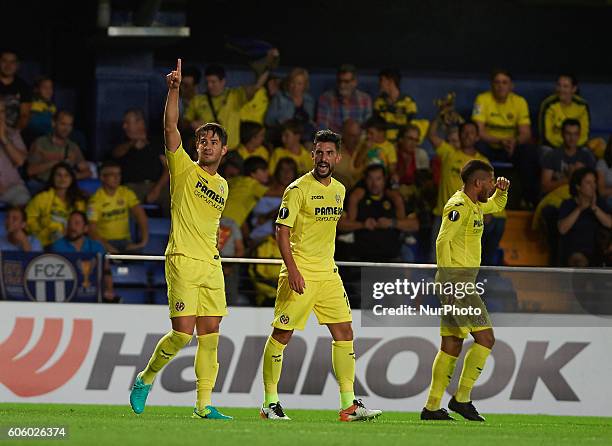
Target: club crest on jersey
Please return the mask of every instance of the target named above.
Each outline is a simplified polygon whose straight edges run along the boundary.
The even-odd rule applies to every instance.
[[[224,185],[222,183],[219,187],[219,188],[221,195],[224,195],[225,191]]]
[[[452,210],[448,215],[448,219],[453,222],[457,221],[459,219],[460,215],[458,211],[454,210]]]
[[[289,209],[285,207],[284,207],[279,210],[279,218],[282,219],[286,219],[289,215]]]
[[[340,204],[341,200],[341,197],[339,193],[336,193],[335,198],[337,204]]]

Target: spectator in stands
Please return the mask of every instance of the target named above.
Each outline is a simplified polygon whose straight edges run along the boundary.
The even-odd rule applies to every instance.
[[[530,119],[528,105],[525,99],[513,92],[513,78],[507,70],[497,69],[492,72],[491,79],[491,90],[478,95],[474,104],[472,119],[478,124],[480,139],[478,145],[478,150],[492,162],[511,162],[518,172],[523,192],[523,198],[526,204],[534,204],[538,198],[538,187],[539,169],[538,154],[536,149],[527,145],[531,139]]]
[[[594,156],[588,148],[579,146],[579,142],[581,137],[581,126],[580,121],[573,119],[567,119],[563,122],[561,131],[563,143],[560,149],[552,150],[547,153],[542,161],[541,188],[544,193],[549,193],[563,185],[567,185],[574,171],[583,167],[587,167],[591,169],[595,168],[596,161]]]
[[[309,171],[312,167],[312,157],[310,152],[301,144],[304,128],[301,121],[295,119],[291,119],[282,125],[282,147],[277,147],[272,153],[269,164],[269,170],[274,171],[278,162],[282,158],[288,157],[295,160],[298,166],[298,171],[300,175]]]
[[[365,122],[364,127],[366,131],[366,139],[361,146],[357,155],[355,164],[362,172],[369,164],[379,164],[384,166],[387,174],[391,177],[396,174],[397,160],[397,151],[395,145],[386,138],[387,123],[379,116],[373,116]]]
[[[31,90],[28,84],[16,75],[19,67],[19,61],[16,53],[9,51],[4,51],[0,53],[0,99],[5,103],[6,111],[6,122],[9,127],[19,130],[23,130],[27,125],[29,121],[31,104]]]
[[[419,127],[410,124],[400,128],[397,137],[397,159],[397,172],[391,179],[392,183],[397,184],[414,184],[416,179],[416,175],[418,171],[430,169],[429,157],[426,151],[418,146],[420,139],[420,131]]]
[[[362,142],[362,129],[360,124],[356,121],[352,119],[347,119],[342,126],[342,136],[341,159],[336,165],[334,172],[334,177],[344,184],[348,192],[356,184],[360,177],[360,172],[356,164],[356,158],[360,146]]]
[[[112,254],[121,253],[133,253],[138,252],[146,246],[149,237],[147,216],[134,192],[126,186],[121,186],[121,167],[116,161],[107,161],[101,166],[100,175],[102,185],[88,201],[89,234],[92,238],[101,242],[106,251]],[[133,242],[130,229],[130,215],[135,220],[140,238],[140,242]]]
[[[27,127],[24,131],[23,137],[29,145],[37,138],[42,136],[51,134],[53,131],[53,118],[57,111],[55,104],[53,103],[54,87],[52,79],[48,77],[42,76],[37,79],[34,84],[30,118]]]
[[[257,156],[267,161],[269,160],[270,156],[268,149],[263,145],[265,138],[265,130],[264,126],[256,122],[250,121],[243,121],[240,125],[240,137],[241,143],[237,150],[238,153],[244,161],[253,156]]]
[[[604,154],[603,159],[598,160],[596,165],[598,180],[598,191],[599,195],[606,200],[609,208],[612,209],[612,136],[608,141]]]
[[[561,263],[565,266],[583,267],[590,266],[601,266],[603,262],[603,249],[597,244],[602,232],[608,232],[612,227],[612,217],[605,201],[597,196],[596,173],[593,169],[584,166],[574,171],[570,180],[570,191],[572,198],[563,202],[559,210],[558,230],[561,235],[560,242]]]
[[[278,132],[287,121],[292,120],[299,122],[303,128],[303,140],[309,141],[314,131],[315,106],[315,102],[308,92],[309,84],[309,76],[307,71],[302,68],[293,68],[287,76],[285,89],[274,96],[269,105],[265,120],[265,124],[269,127],[273,134]]]
[[[578,90],[578,84],[577,80],[573,75],[567,74],[560,74],[557,79],[556,92],[544,100],[540,105],[539,118],[539,133],[542,145],[552,148],[559,148],[563,144],[562,125],[566,119],[575,119],[579,121],[581,130],[578,145],[582,146],[586,145],[589,136],[590,122],[590,114],[587,102],[577,94]]]
[[[379,164],[367,166],[364,177],[365,187],[358,187],[349,195],[347,211],[339,222],[338,228],[342,231],[355,231],[354,260],[381,262],[390,262],[400,259],[402,231],[413,232],[418,231],[419,223],[415,214],[405,215],[404,203],[399,193],[386,188],[385,168]]]
[[[400,89],[401,75],[400,71],[394,68],[388,68],[382,70],[379,74],[379,95],[374,102],[373,113],[383,119],[387,126],[386,138],[390,141],[396,141],[399,128],[408,124],[417,115],[417,105],[413,98],[407,95],[403,95]]]
[[[85,211],[86,205],[84,194],[78,187],[76,176],[70,165],[60,161],[51,170],[48,183],[44,191],[36,195],[28,204],[26,208],[28,232],[37,237],[45,248],[63,236],[68,218],[72,210]]]
[[[78,145],[69,138],[73,128],[74,117],[69,111],[58,111],[53,118],[53,133],[37,138],[31,146],[27,162],[27,171],[28,175],[32,180],[30,184],[32,190],[37,191],[48,181],[53,167],[61,162],[69,164],[75,172],[77,180],[91,177],[92,173],[89,163],[85,159]]]
[[[265,238],[274,234],[274,223],[277,217],[281,202],[282,196],[287,186],[298,178],[297,163],[291,158],[281,158],[277,163],[271,183],[265,196],[261,197],[252,211],[251,226],[251,230],[249,236],[254,243],[257,243]]]
[[[128,187],[135,192],[137,197],[141,203],[154,203],[160,206],[162,215],[168,218],[170,214],[169,174],[166,164],[163,145],[159,140],[153,140],[148,137],[144,114],[140,109],[130,109],[124,115],[123,124],[126,140],[113,149],[112,157],[121,167],[123,185]]]
[[[260,198],[266,194],[269,178],[268,165],[266,161],[262,158],[256,156],[247,159],[244,163],[244,175],[231,178],[228,182],[229,195],[222,216],[224,218],[233,220],[238,227],[242,227],[250,213],[257,203]]]
[[[263,125],[270,100],[276,95],[280,88],[280,78],[272,74],[269,74],[263,87],[258,88],[250,100],[244,104],[240,110],[240,120],[256,122]],[[279,59],[280,54],[276,48],[271,48],[267,53],[265,57],[249,63],[254,72],[256,77],[267,71],[270,73],[278,67]]]
[[[30,194],[21,177],[18,169],[23,166],[27,157],[27,151],[19,131],[6,125],[5,112],[5,104],[0,100],[0,201],[15,206],[23,206],[30,200]]]
[[[237,151],[228,151],[226,155],[222,159],[219,169],[220,175],[227,180],[241,175],[243,170],[243,160]]]
[[[64,236],[53,243],[50,247],[50,251],[57,253],[91,253],[105,255],[105,250],[101,243],[88,237],[89,224],[87,216],[83,211],[72,211],[69,215]],[[115,303],[119,300],[114,296],[112,276],[109,262],[105,258],[103,270],[103,297],[105,302],[111,302]]]
[[[5,228],[6,234],[0,238],[0,251],[11,251],[34,252],[42,251],[42,247],[38,239],[26,233],[26,213],[22,207],[12,207],[7,210],[4,224]]]
[[[355,66],[346,64],[340,66],[337,72],[336,79],[336,88],[325,92],[319,97],[317,108],[317,125],[319,129],[330,129],[336,132],[341,132],[346,121],[350,119],[360,124],[364,123],[372,115],[372,101],[370,96],[366,93],[357,89],[357,72]]]
[[[193,131],[206,122],[217,122],[224,126],[228,134],[228,146],[231,150],[239,145],[240,137],[240,110],[253,96],[257,90],[265,84],[268,74],[267,70],[258,78],[255,84],[233,88],[226,88],[226,71],[221,65],[209,65],[205,71],[207,90],[204,94],[196,95],[191,101],[184,115],[185,121],[189,123]]]
[[[195,66],[187,66],[182,69],[182,73],[180,89],[180,103],[179,103],[181,114],[187,110],[193,98],[199,94],[199,90],[198,87],[201,80],[201,71]]]

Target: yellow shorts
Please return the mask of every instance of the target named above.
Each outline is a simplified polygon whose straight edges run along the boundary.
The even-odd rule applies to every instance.
[[[492,328],[491,326],[475,327],[456,327],[440,326],[440,334],[442,337],[447,336],[452,336],[463,339],[467,338],[469,334],[474,332],[483,331]]]
[[[303,330],[313,309],[320,325],[321,324],[352,322],[352,316],[349,302],[340,277],[337,273],[330,276],[329,280],[315,281],[307,280],[305,289],[302,296],[290,289],[287,276],[279,277],[275,306],[273,327],[286,330]]]
[[[168,298],[170,318],[184,316],[227,316],[227,309],[223,271],[220,265],[216,266],[207,261],[190,258],[182,255],[166,255],[165,270],[166,280],[168,288]]]
[[[467,295],[462,300],[455,300],[453,305],[457,308],[466,308],[479,309],[480,315],[456,316],[441,316],[440,336],[453,336],[464,339],[471,333],[481,331],[492,328],[492,323],[488,312],[484,302],[478,294]]]

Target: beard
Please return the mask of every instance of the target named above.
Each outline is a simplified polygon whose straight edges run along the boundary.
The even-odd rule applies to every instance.
[[[331,165],[327,163],[318,163],[315,167],[314,171],[317,177],[322,179],[327,178],[331,176],[333,172],[333,169]],[[324,170],[326,167],[326,172],[322,174],[319,170],[323,164],[323,168]]]

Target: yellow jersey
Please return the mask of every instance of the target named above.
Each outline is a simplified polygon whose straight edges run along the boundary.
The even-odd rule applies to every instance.
[[[279,160],[286,157],[291,158],[297,163],[298,170],[298,174],[304,174],[313,168],[313,160],[310,152],[305,147],[301,146],[298,154],[295,153],[283,147],[279,147],[274,150],[269,161],[269,171],[273,173]]]
[[[358,154],[356,156],[356,165],[362,171],[368,166],[372,164],[380,164],[384,166],[388,173],[391,165],[397,164],[397,151],[395,145],[386,139],[384,142],[369,145],[365,141],[358,150]]]
[[[241,144],[236,150],[243,160],[253,157],[257,156],[262,158],[268,162],[270,157],[269,152],[265,146],[260,146],[251,152],[243,145]]]
[[[497,102],[491,92],[487,91],[478,95],[475,102],[471,118],[475,121],[484,123],[486,130],[491,136],[499,138],[506,138],[515,137],[518,133],[518,125],[530,125],[530,120],[528,106],[526,100],[522,97],[511,92],[505,102],[501,103]],[[498,144],[491,147],[500,148]]]
[[[97,231],[100,236],[107,240],[130,240],[131,238],[129,222],[130,210],[135,206],[139,205],[139,201],[134,192],[126,186],[119,186],[114,195],[108,195],[104,188],[100,187],[89,200],[88,207],[88,216],[89,220],[97,224]]]
[[[436,243],[437,267],[477,268],[481,265],[481,241],[484,225],[484,215],[504,210],[507,200],[507,192],[497,189],[493,195],[486,203],[474,203],[462,190],[458,190],[448,201],[444,207],[441,227],[437,237]]]
[[[263,87],[257,90],[251,100],[244,104],[240,110],[240,121],[249,121],[256,122],[263,125],[265,116],[269,102],[268,94],[265,88]]]
[[[569,105],[565,105],[560,102],[558,95],[555,94],[550,96],[543,101],[540,108],[539,117],[539,133],[543,144],[557,148],[562,146],[563,142],[561,131],[562,123],[567,119],[577,119],[580,123],[580,138],[578,143],[581,147],[586,144],[589,136],[590,126],[590,114],[587,102],[579,96],[575,95],[572,97],[572,101]]]
[[[222,217],[232,219],[240,228],[261,197],[267,192],[268,188],[249,176],[239,176],[230,179],[228,183],[229,189],[229,195]]]
[[[220,218],[226,203],[228,195],[228,186],[226,180],[218,174],[211,175],[194,162],[185,151],[181,143],[177,151],[173,153],[166,149],[166,154],[170,175],[171,217],[171,228],[168,245],[164,255],[181,254],[190,258],[207,261],[220,267],[220,260],[217,245],[217,237]]]
[[[379,116],[388,124],[388,129],[386,132],[386,138],[391,141],[396,141],[399,128],[410,123],[417,113],[417,105],[413,98],[407,95],[403,95],[395,103],[389,104],[384,96],[378,96],[374,102],[373,107],[374,114]]]
[[[475,155],[469,155],[445,141],[435,150],[440,160],[440,183],[438,188],[437,205],[433,211],[434,215],[441,216],[445,205],[448,201],[463,185],[460,174],[462,169],[469,160],[476,159],[489,162],[487,158],[480,153],[476,151]]]
[[[46,246],[65,236],[65,229],[70,213],[76,210],[81,211],[86,211],[86,205],[84,200],[77,200],[74,207],[68,206],[66,202],[60,199],[53,188],[42,192],[33,197],[26,207],[27,221],[27,230],[39,239],[42,245]]]
[[[337,271],[334,259],[336,227],[343,211],[343,204],[345,196],[345,187],[333,177],[328,187],[321,184],[310,171],[299,178],[288,186],[284,192],[281,205],[276,223],[290,228],[290,238],[291,252],[299,270],[305,280],[326,280]],[[280,276],[288,276],[286,265],[282,264]]]
[[[225,89],[221,95],[214,97],[210,97],[211,105],[206,94],[197,95],[191,100],[187,109],[184,115],[185,120],[190,121],[217,122],[225,127],[228,135],[228,148],[234,148],[238,146],[240,142],[240,111],[243,105],[247,103],[247,96],[245,88],[243,87]],[[216,113],[217,119],[215,119],[215,113],[213,113],[213,107]]]

